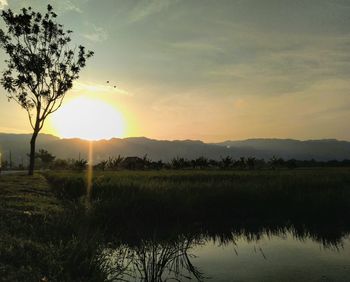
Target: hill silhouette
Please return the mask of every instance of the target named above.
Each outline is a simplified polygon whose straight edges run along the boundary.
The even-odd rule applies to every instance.
[[[209,158],[218,160],[223,156],[231,156],[235,158],[252,156],[267,159],[276,156],[288,159],[294,158],[300,160],[308,160],[313,159],[321,161],[350,159],[350,142],[331,139],[302,141],[290,139],[250,139],[238,141],[227,141],[219,143],[207,143],[197,140],[176,140],[172,141],[164,140],[156,140],[143,137],[132,137],[128,138],[115,138],[107,140],[94,141],[94,160],[97,162],[112,156],[137,156],[141,157],[146,155],[153,160],[160,160],[167,161],[175,157],[182,157],[190,159],[196,158],[202,156]],[[72,139],[61,139],[55,136],[46,134],[40,134],[38,138],[37,149],[45,149],[60,158],[86,158],[88,149],[88,141],[76,138]],[[1,151],[4,159],[8,159],[11,151],[12,161],[16,164],[22,163],[26,164],[29,147],[30,134],[10,134],[0,133],[0,153]]]

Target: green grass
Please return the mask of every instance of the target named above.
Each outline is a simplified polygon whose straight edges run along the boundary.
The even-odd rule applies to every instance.
[[[94,257],[97,247],[91,243],[91,239],[84,238],[82,227],[77,224],[80,212],[77,208],[73,208],[70,203],[58,199],[50,189],[44,177],[37,175],[30,177],[23,175],[0,176],[0,273],[1,281],[39,281],[45,277],[50,281],[86,281],[88,276],[90,281],[103,281],[103,276],[99,271],[98,266],[94,264]]]
[[[127,223],[140,221],[147,225],[155,223],[178,222],[182,224],[195,222],[222,221],[261,220],[308,221],[317,222],[336,221],[340,223],[347,222],[346,214],[350,207],[350,170],[342,168],[334,169],[278,170],[270,171],[143,171],[97,172],[94,177],[93,184],[92,202],[95,213],[101,222]],[[58,195],[68,198],[76,198],[85,194],[86,183],[84,174],[64,172],[66,173],[47,173],[47,178]]]

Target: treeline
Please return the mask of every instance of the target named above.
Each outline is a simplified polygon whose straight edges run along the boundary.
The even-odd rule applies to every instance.
[[[180,157],[176,157],[168,162],[158,161],[153,161],[146,154],[143,158],[137,157],[123,157],[119,155],[116,157],[110,157],[94,165],[94,169],[103,171],[108,170],[119,170],[123,169],[132,170],[140,170],[181,169],[234,169],[243,170],[266,169],[292,169],[306,167],[350,167],[350,160],[345,159],[341,161],[336,160],[324,161],[317,161],[313,159],[309,160],[302,160],[290,159],[286,160],[282,158],[274,156],[268,160],[262,159],[258,159],[254,157],[243,157],[236,159],[229,156],[221,157],[220,160],[209,159],[204,157],[200,157],[195,159],[188,159]],[[85,170],[89,162],[84,159],[59,159],[45,150],[41,149],[36,154],[37,161],[36,164],[36,169],[71,170]],[[2,164],[2,169],[10,169],[9,165],[5,160]],[[21,165],[17,167],[12,167],[12,169],[26,169]]]

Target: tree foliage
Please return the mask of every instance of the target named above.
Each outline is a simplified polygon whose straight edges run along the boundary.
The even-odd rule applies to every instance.
[[[46,13],[42,15],[40,12],[35,12],[30,8],[23,8],[19,14],[12,13],[12,10],[3,11],[1,16],[5,22],[7,29],[6,31],[0,29],[0,46],[4,49],[8,56],[8,60],[5,60],[6,66],[0,79],[0,83],[7,91],[7,99],[16,101],[21,107],[27,111],[30,123],[33,130],[33,134],[30,143],[30,154],[29,175],[33,174],[35,158],[35,149],[36,139],[45,122],[47,116],[59,109],[68,90],[73,87],[73,81],[79,78],[79,73],[86,64],[86,60],[92,56],[94,52],[85,50],[85,47],[81,46],[73,48],[70,45],[71,39],[70,35],[72,31],[63,29],[63,25],[56,22],[57,15],[53,11],[52,5],[48,5]]]
[[[47,151],[47,150],[41,149],[36,153],[35,157],[41,160],[41,161],[45,167],[48,167],[54,161],[56,157]]]
[[[56,22],[57,15],[53,12],[52,6],[48,5],[47,12],[43,15],[39,12],[32,11],[32,8],[23,8],[19,14],[14,14],[11,10],[3,11],[1,16],[5,22],[8,31],[0,30],[0,45],[8,55],[9,59],[5,61],[7,66],[0,80],[1,85],[7,90],[9,100],[14,100],[23,108],[27,111],[31,126],[35,130],[41,130],[48,115],[56,111],[61,105],[66,92],[73,87],[73,81],[79,77],[79,73],[86,63],[87,58],[89,58],[93,55],[93,51],[86,51],[84,47],[80,46],[73,48],[69,47],[71,41],[70,30],[65,31],[62,25]]]

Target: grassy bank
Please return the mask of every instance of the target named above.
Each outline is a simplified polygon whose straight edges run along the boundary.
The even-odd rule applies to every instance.
[[[86,226],[80,221],[83,217],[77,205],[73,206],[70,202],[57,199],[42,176],[38,175],[32,177],[17,175],[0,176],[0,281],[103,281],[103,276],[94,261],[96,246],[91,238],[84,237]]]

